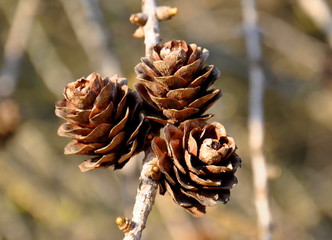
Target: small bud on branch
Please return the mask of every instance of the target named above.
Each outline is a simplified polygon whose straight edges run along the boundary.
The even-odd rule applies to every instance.
[[[156,8],[156,15],[159,21],[169,20],[170,19],[178,13],[178,9],[175,7],[164,6],[160,6]]]
[[[159,180],[161,173],[159,167],[155,165],[152,165],[150,169],[147,173],[147,177],[148,177],[154,180]]]
[[[118,226],[118,227],[121,231],[125,233],[130,231],[134,226],[134,224],[130,219],[123,217],[117,217],[115,222]]]
[[[133,37],[138,38],[143,38],[145,36],[144,32],[144,28],[141,26],[139,26],[135,31],[133,34]]]
[[[143,13],[134,13],[136,14],[131,14],[130,19],[129,19],[131,23],[135,24],[139,26],[144,26],[146,24],[147,20],[147,15]]]

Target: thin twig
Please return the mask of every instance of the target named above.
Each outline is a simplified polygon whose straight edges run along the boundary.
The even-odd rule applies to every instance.
[[[26,45],[29,37],[31,28],[33,24],[34,17],[40,0],[21,0],[18,4],[9,32],[4,48],[4,63],[0,75],[0,82],[1,86],[0,91],[0,96],[7,97],[11,95],[14,90],[16,86],[17,79],[19,75],[20,64],[24,51]]]
[[[139,186],[137,192],[136,199],[133,211],[133,218],[132,216],[133,228],[129,232],[125,234],[124,240],[141,240],[142,231],[144,230],[148,216],[153,206],[158,186],[158,181],[151,178],[151,170],[154,165],[155,160],[155,156],[150,147],[146,154],[145,158],[143,162],[143,167],[141,173]]]
[[[263,105],[265,76],[261,65],[262,61],[262,54],[260,38],[257,23],[257,11],[255,5],[255,0],[242,0],[242,4],[244,23],[245,36],[247,52],[249,59],[249,79],[250,83],[249,102],[249,117],[248,121],[249,131],[249,145],[252,163],[254,188],[256,210],[258,218],[258,227],[260,238],[262,240],[272,240],[271,223],[272,225],[268,196],[267,170],[265,157],[263,152],[264,136],[264,114]]]
[[[145,42],[144,40],[146,52],[146,56],[150,55],[153,48],[156,44],[160,42],[160,35],[159,22],[156,15],[157,1],[155,0],[142,0],[142,12],[148,17],[147,20],[146,24],[144,26]]]
[[[149,146],[145,153],[145,157],[143,161],[143,167],[141,173],[139,186],[137,192],[136,199],[133,211],[133,218],[132,216],[133,227],[130,231],[125,234],[125,238],[123,240],[141,240],[142,231],[144,230],[148,216],[153,206],[158,186],[158,180],[151,179],[151,170],[155,163],[156,157],[151,148]],[[160,37],[159,22],[156,15],[157,0],[142,0],[142,10],[144,14],[148,17],[147,21],[144,27],[145,38],[145,42],[146,56],[150,55],[153,48],[156,44],[160,42]]]

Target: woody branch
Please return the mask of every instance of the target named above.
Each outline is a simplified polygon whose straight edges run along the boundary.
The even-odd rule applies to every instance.
[[[243,0],[242,5],[244,24],[246,48],[249,60],[249,116],[248,120],[249,134],[249,145],[253,172],[254,194],[254,198],[258,220],[258,227],[260,238],[262,240],[271,240],[272,238],[271,228],[272,224],[271,215],[268,199],[268,192],[267,173],[266,160],[263,152],[264,136],[264,112],[263,108],[264,88],[265,77],[261,63],[262,63],[262,54],[260,38],[257,23],[257,11],[255,5],[255,0]]]
[[[133,214],[131,221],[129,231],[125,233],[125,236],[123,240],[140,240],[143,231],[145,227],[148,216],[153,206],[158,186],[158,180],[152,176],[155,171],[158,175],[159,170],[155,168],[154,161],[155,163],[155,155],[149,146],[145,151],[145,157],[143,161],[143,167],[141,172],[139,186],[137,190],[136,200],[134,205]],[[160,42],[160,37],[159,22],[156,16],[157,0],[142,0],[142,8],[143,14],[148,18],[144,26],[145,42],[146,55],[150,55],[154,45]]]

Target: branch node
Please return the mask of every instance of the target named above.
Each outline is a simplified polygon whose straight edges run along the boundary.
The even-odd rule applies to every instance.
[[[146,140],[151,141],[154,137],[155,136],[151,133],[148,133],[146,137]]]
[[[133,221],[127,218],[123,217],[117,217],[115,221],[118,226],[118,227],[122,232],[126,233],[130,231],[130,230],[134,228],[134,224],[135,225]]]
[[[161,175],[160,168],[156,165],[151,165],[149,170],[147,171],[146,175],[147,177],[152,179],[155,180],[159,180],[159,179]]]
[[[141,12],[139,13],[137,13],[131,14],[130,19],[129,17],[130,22],[139,26],[144,26],[146,24],[148,17],[147,15]]]
[[[137,28],[133,34],[134,37],[137,38],[143,38],[145,36],[144,32],[144,28],[141,26]]]
[[[178,8],[174,7],[164,6],[160,6],[156,8],[156,15],[158,20],[161,21],[168,20],[172,18],[174,16],[178,14]]]

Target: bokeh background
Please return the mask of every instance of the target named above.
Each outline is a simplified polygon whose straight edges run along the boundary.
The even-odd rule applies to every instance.
[[[99,240],[122,239],[123,234],[117,228],[114,221],[117,216],[130,216],[135,197],[142,155],[137,155],[122,171],[97,170],[82,174],[76,166],[85,158],[78,156],[63,156],[63,148],[68,141],[55,135],[57,128],[62,121],[54,116],[54,103],[61,98],[62,89],[66,84],[97,70],[105,76],[117,73],[128,78],[131,87],[135,79],[133,68],[144,54],[143,40],[131,37],[136,27],[128,22],[130,14],[140,11],[140,0],[0,0],[0,68],[1,118],[0,127],[2,136],[0,148],[0,240]],[[265,100],[265,122],[266,136],[264,148],[268,164],[270,200],[274,223],[274,239],[332,240],[332,55],[331,51],[332,35],[331,1],[317,0],[326,4],[322,9],[314,5],[315,0],[286,0],[270,1],[258,0],[258,6],[264,56],[264,69],[267,77]],[[247,135],[248,90],[247,61],[242,24],[241,2],[230,0],[165,0],[158,3],[178,7],[180,13],[171,20],[161,23],[162,40],[182,39],[205,47],[210,50],[209,64],[214,64],[222,71],[222,77],[214,85],[223,90],[223,96],[210,111],[216,115],[213,119],[224,124],[228,130],[228,134],[236,139],[243,165],[237,174],[240,183],[233,189],[230,203],[208,209],[208,214],[203,219],[195,219],[174,204],[169,195],[158,196],[143,235],[144,240],[214,240],[218,239],[239,240],[257,239],[256,218],[253,197],[252,177]],[[19,106],[19,113],[13,102],[5,100],[4,96],[13,99]],[[6,117],[11,120],[8,129],[4,129]],[[2,137],[14,129],[10,137]],[[15,128],[18,117],[21,123]]]

